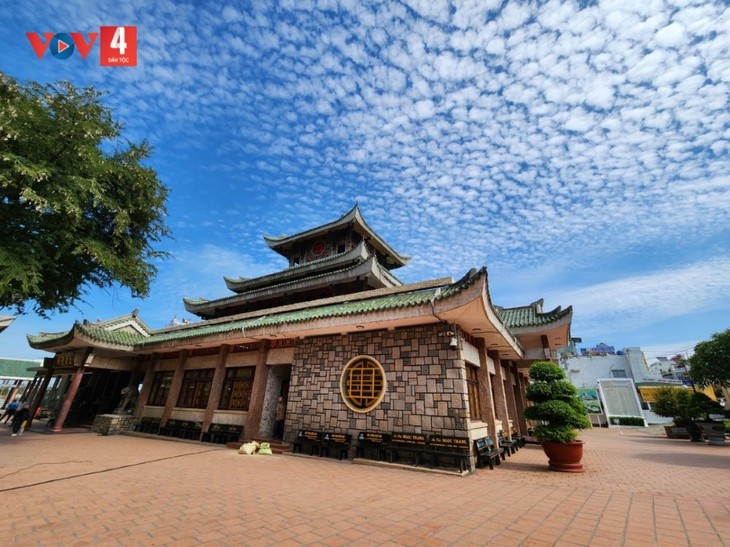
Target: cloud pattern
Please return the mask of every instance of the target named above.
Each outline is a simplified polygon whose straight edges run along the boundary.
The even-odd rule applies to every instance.
[[[575,325],[589,333],[619,331],[626,316],[637,329],[678,314],[666,289],[673,275],[701,276],[687,309],[730,299],[727,255],[730,232],[730,108],[730,7],[724,2],[677,0],[637,2],[627,0],[523,3],[492,0],[371,2],[290,0],[273,3],[162,2],[99,3],[92,11],[83,1],[18,6],[12,26],[26,30],[29,22],[90,28],[116,20],[139,26],[139,65],[136,69],[112,70],[90,67],[74,77],[114,92],[107,97],[133,138],[147,137],[157,148],[156,166],[173,190],[170,221],[176,232],[178,261],[162,270],[158,290],[167,297],[184,285],[190,296],[211,295],[194,268],[196,249],[219,249],[219,275],[251,275],[282,267],[259,240],[262,234],[290,233],[330,220],[359,202],[369,222],[398,250],[415,258],[401,276],[408,281],[444,275],[461,276],[469,267],[488,264],[496,288],[500,278],[523,278],[527,283],[494,295],[508,305],[525,303],[549,291],[559,303],[576,305]],[[663,255],[658,249],[673,249],[663,265],[636,260],[628,272],[615,266],[626,253],[649,257]],[[666,300],[649,315],[643,312],[647,293]],[[621,305],[604,304],[615,291],[621,294]],[[44,78],[64,76],[58,63]]]

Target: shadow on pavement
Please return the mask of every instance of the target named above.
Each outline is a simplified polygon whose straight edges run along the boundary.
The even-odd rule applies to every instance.
[[[690,453],[679,455],[675,453],[652,453],[636,454],[634,457],[642,460],[674,466],[680,466],[688,468],[710,468],[721,469],[726,472],[730,467],[730,452],[725,452],[728,448],[707,446],[709,450],[718,450],[717,454],[704,454]],[[721,455],[718,451],[724,451]]]

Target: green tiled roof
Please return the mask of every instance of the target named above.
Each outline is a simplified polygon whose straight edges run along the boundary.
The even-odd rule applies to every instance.
[[[107,331],[103,329],[86,325],[79,326],[81,331],[90,338],[100,342],[141,347],[173,340],[180,340],[249,329],[295,323],[331,317],[337,317],[402,308],[419,305],[429,301],[435,296],[436,288],[412,293],[399,294],[378,298],[309,308],[252,318],[213,324],[205,322],[193,324],[186,328],[165,332],[159,332],[147,337],[116,331]]]
[[[359,261],[354,264],[338,270],[333,270],[307,277],[270,285],[253,289],[233,295],[210,301],[204,299],[196,300],[185,298],[182,300],[189,305],[214,304],[222,305],[229,302],[237,302],[256,293],[262,293],[266,291],[279,291],[295,285],[323,278],[332,275],[341,275],[360,266],[363,261]]]
[[[572,313],[572,307],[569,307],[564,310],[559,306],[553,310],[545,313],[539,311],[536,305],[508,308],[495,307],[501,319],[507,328],[533,327],[546,325],[568,316]]]
[[[35,376],[35,372],[29,371],[26,369],[33,367],[37,367],[42,365],[42,360],[12,359],[4,358],[0,358],[0,376],[5,377],[25,377],[32,378]]]
[[[79,325],[79,330],[88,336],[100,342],[109,343],[118,345],[133,346],[141,341],[149,338],[136,333],[132,333],[122,330],[109,330],[99,327],[88,325]]]
[[[338,317],[398,309],[416,306],[455,295],[471,285],[478,279],[481,272],[473,269],[464,278],[452,284],[407,292],[358,300],[355,293],[352,301],[343,302],[265,315],[257,317],[227,321],[215,320],[190,324],[181,328],[158,331],[148,337],[119,330],[111,331],[92,324],[76,324],[75,328],[86,337],[99,342],[127,347],[131,349],[174,340],[181,340],[241,330],[295,323],[332,317]],[[69,331],[55,334],[42,334],[38,336],[27,336],[32,346],[51,343],[69,335]]]
[[[273,282],[279,279],[293,278],[295,281],[304,278],[308,278],[307,273],[319,270],[330,263],[338,261],[349,256],[349,260],[360,264],[370,253],[364,250],[364,245],[361,241],[356,247],[345,252],[302,263],[298,265],[289,267],[281,271],[268,274],[254,278],[235,278],[224,276],[224,280],[230,290],[237,290],[230,285],[250,283],[251,284],[255,283],[253,290],[263,287],[276,286]]]
[[[292,287],[312,281],[324,279],[329,276],[337,276],[344,275],[362,266],[367,261],[358,259],[358,261],[341,269],[328,271],[315,275],[258,288],[243,292],[230,296],[211,301],[205,300],[182,299],[187,306],[214,305],[223,306],[227,304],[240,302],[257,294],[263,294],[267,291],[282,292],[288,288]],[[382,276],[391,278],[393,282],[400,284],[400,280],[387,270],[377,263],[377,259],[371,258],[376,261],[375,266],[379,271]]]
[[[199,305],[204,304],[210,302],[210,300],[203,298],[195,298],[183,297],[183,300],[184,304],[193,305]]]
[[[51,341],[56,340],[65,336],[70,333],[67,331],[58,332],[50,333],[42,332],[36,335],[27,335],[27,338],[31,345],[40,344]]]

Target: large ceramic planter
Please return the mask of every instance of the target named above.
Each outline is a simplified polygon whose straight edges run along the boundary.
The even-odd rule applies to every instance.
[[[584,441],[573,441],[569,443],[549,442],[542,442],[541,444],[549,460],[549,469],[554,471],[579,473],[584,471],[582,463],[583,447]]]

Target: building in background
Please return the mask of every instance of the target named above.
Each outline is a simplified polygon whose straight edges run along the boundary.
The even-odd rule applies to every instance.
[[[653,413],[651,409],[654,399],[654,392],[660,387],[672,386],[691,389],[691,384],[688,379],[686,359],[671,358],[661,358],[650,366],[640,347],[630,347],[615,352],[613,346],[598,344],[595,348],[577,350],[573,346],[561,352],[561,364],[572,384],[578,388],[580,394],[591,414],[591,420],[596,425],[639,425],[638,420],[642,419],[648,424],[661,424],[671,422],[671,418],[660,417]],[[709,389],[704,391],[714,399],[713,391]]]
[[[0,358],[0,410],[4,410],[6,405],[14,399],[21,397],[33,381],[39,368],[43,364],[43,360]]]
[[[640,397],[640,386],[662,380],[651,373],[641,348],[635,347],[615,351],[613,346],[599,344],[595,348],[576,350],[575,348],[561,353],[561,364],[572,384],[577,387],[581,396],[589,410],[591,419],[594,425],[640,425],[666,423],[668,420],[655,415],[647,402]]]

